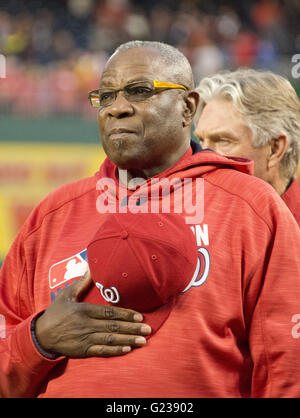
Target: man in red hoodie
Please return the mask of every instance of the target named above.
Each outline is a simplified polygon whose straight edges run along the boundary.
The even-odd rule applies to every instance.
[[[273,188],[258,178],[251,176],[252,166],[246,160],[226,158],[190,142],[190,132],[199,97],[194,90],[191,68],[184,56],[174,48],[160,43],[134,41],[119,47],[109,60],[101,77],[100,88],[89,95],[92,104],[98,108],[98,121],[103,147],[108,157],[94,177],[63,186],[46,197],[33,212],[22,228],[4,262],[0,274],[0,315],[1,320],[0,359],[0,395],[6,397],[102,397],[107,398],[144,397],[300,397],[299,335],[300,265],[299,253],[300,231],[292,215]],[[90,284],[89,274],[78,280],[88,270],[87,249],[96,232],[105,223],[106,211],[150,212],[153,208],[178,213],[193,230],[199,254],[199,273],[180,296],[166,321],[154,335],[136,311],[92,303],[84,294]],[[111,264],[111,269],[118,265],[117,257]],[[170,186],[165,194],[163,181]]]

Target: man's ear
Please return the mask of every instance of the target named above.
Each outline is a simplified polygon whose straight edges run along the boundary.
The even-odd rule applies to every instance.
[[[183,121],[183,127],[185,127],[191,125],[197,109],[199,101],[199,94],[195,91],[190,91],[187,96],[184,97]]]
[[[289,141],[287,135],[283,134],[279,134],[276,138],[272,138],[270,145],[270,151],[268,159],[268,168],[273,168],[279,165],[287,150],[289,145]]]

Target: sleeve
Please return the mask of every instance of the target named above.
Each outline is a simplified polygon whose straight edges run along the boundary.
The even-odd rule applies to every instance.
[[[0,397],[36,397],[40,387],[47,375],[57,363],[61,361],[62,357],[54,360],[48,359],[41,355],[34,344],[31,333],[31,323],[38,313],[34,311],[34,302],[31,290],[31,284],[28,280],[23,247],[24,243],[24,229],[27,227],[24,225],[17,237],[5,259],[0,271]]]
[[[256,253],[260,254],[261,262],[257,269],[253,274],[245,293],[244,306],[245,315],[249,326],[249,346],[253,363],[251,396],[258,398],[300,398],[300,334],[297,327],[297,323],[300,319],[300,230],[290,213],[279,203],[270,216],[269,233],[265,237],[263,242],[261,231],[255,233],[253,241],[250,245]],[[266,207],[274,206],[271,201]]]

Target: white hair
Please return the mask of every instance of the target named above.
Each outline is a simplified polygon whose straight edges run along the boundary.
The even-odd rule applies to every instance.
[[[133,40],[120,45],[114,52],[113,55],[119,52],[124,51],[135,48],[141,48],[146,49],[153,50],[157,51],[160,55],[162,61],[166,66],[174,78],[177,83],[185,85],[190,90],[194,88],[194,81],[192,69],[190,64],[188,60],[184,54],[175,47],[165,43],[157,41],[149,41]]]
[[[289,142],[289,146],[280,164],[280,173],[287,181],[296,174],[299,159],[300,145],[300,102],[294,89],[288,80],[269,71],[259,71],[251,69],[244,69],[242,68],[232,72],[225,71],[211,77],[207,77],[201,80],[196,90],[200,95],[200,101],[198,111],[199,117],[208,102],[213,99],[220,98],[232,101],[235,106],[245,117],[249,127],[253,134],[252,140],[254,147],[261,147],[269,143],[273,138],[277,138],[279,134],[285,134],[288,138]]]

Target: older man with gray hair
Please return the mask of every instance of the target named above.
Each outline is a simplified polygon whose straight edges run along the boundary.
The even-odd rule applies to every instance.
[[[299,161],[300,141],[300,102],[294,89],[288,80],[269,71],[260,71],[243,68],[232,72],[227,71],[202,79],[197,88],[200,95],[200,102],[196,119],[195,134],[204,148],[208,148],[226,156],[241,157],[250,159],[254,161],[254,175],[268,182],[281,195],[300,226],[300,187],[295,178]]]

